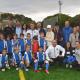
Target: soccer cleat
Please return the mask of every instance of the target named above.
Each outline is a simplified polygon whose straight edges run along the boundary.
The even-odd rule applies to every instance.
[[[2,69],[3,73],[5,70],[6,69]]]
[[[47,70],[44,71],[48,74],[49,74],[49,71]]]
[[[10,69],[10,67],[6,67],[9,69]]]
[[[72,65],[70,65],[70,70],[72,67]]]
[[[39,68],[39,70],[42,70],[42,68]]]
[[[66,64],[66,68],[70,67],[69,66],[69,64]]]
[[[19,69],[20,68],[16,68],[17,72]]]
[[[29,71],[30,70],[26,68],[25,71]]]
[[[41,72],[38,70],[34,70],[34,72]]]

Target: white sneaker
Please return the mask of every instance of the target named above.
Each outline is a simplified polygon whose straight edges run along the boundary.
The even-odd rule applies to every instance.
[[[70,67],[68,66],[70,65],[66,64],[66,68]]]
[[[3,73],[5,70],[6,69],[2,69]]]
[[[70,65],[70,70],[72,67],[72,65]]]
[[[42,68],[39,68],[39,70],[42,70]]]
[[[10,69],[10,67],[6,67],[9,69]]]
[[[30,70],[26,68],[25,71],[29,71]]]
[[[20,68],[16,68],[17,72],[19,69]]]

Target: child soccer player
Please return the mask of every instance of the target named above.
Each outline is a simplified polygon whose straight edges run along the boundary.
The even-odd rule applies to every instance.
[[[14,48],[13,57],[13,66],[16,67],[16,71],[17,70],[21,67],[22,59],[22,55],[19,51],[19,47],[15,46]]]
[[[27,69],[33,62],[34,64],[34,72],[39,72],[39,70],[37,70],[38,64],[38,60],[34,58],[33,57],[30,51],[30,46],[28,45],[26,45],[26,50],[24,56],[24,62],[27,68],[26,68],[28,72],[28,69]],[[34,63],[33,61],[34,59]]]
[[[28,71],[28,67],[30,67],[30,65],[31,65],[33,61],[32,56],[32,54],[30,50],[30,45],[26,45],[26,50],[24,54],[24,62],[26,71]]]
[[[10,35],[8,35],[7,38],[7,50],[8,54],[9,64],[11,64],[12,56],[12,42],[10,38]]]
[[[30,46],[30,50],[32,47],[31,42],[32,44],[31,35],[32,34],[28,33],[27,34],[26,44]]]
[[[2,67],[2,71],[5,71],[6,68],[10,69],[9,64],[8,66],[8,61],[7,50],[4,48],[2,52],[2,54],[1,58],[2,56],[1,61]]]
[[[6,42],[4,38],[4,35],[2,34],[0,34],[0,54],[2,54],[3,49],[6,48]]]
[[[70,67],[71,69],[73,64],[76,60],[76,59],[74,55],[72,54],[74,53],[71,47],[71,46],[70,42],[67,42],[66,45],[66,52],[64,62],[66,64],[66,68]]]
[[[19,42],[17,36],[17,34],[13,34],[12,45],[12,53],[14,51],[14,47],[17,46],[19,46]]]
[[[39,44],[37,36],[34,36],[32,42],[32,50],[33,56],[36,60],[37,56],[37,53],[39,48]]]
[[[49,67],[49,63],[46,59],[45,52],[44,54],[43,50],[41,46],[39,49],[39,52],[37,52],[38,64],[37,68],[39,65],[41,69],[43,66],[44,64],[46,68],[45,71],[48,75],[49,73],[48,69]]]
[[[42,47],[44,52],[45,52],[47,44],[47,43],[44,37],[44,33],[42,31],[40,34],[39,45],[41,47]]]
[[[20,50],[22,54],[23,57],[25,50],[25,45],[24,34],[20,34],[19,44]]]

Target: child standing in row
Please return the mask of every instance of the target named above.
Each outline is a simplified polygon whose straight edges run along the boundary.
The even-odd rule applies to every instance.
[[[34,59],[38,58],[37,57],[37,53],[39,48],[39,44],[37,36],[34,36],[32,42],[32,51]]]
[[[20,34],[19,45],[20,51],[22,55],[23,57],[24,55],[25,49],[25,45],[24,34]]]
[[[26,50],[24,54],[24,58],[23,58],[25,66],[26,71],[28,71],[28,67],[30,67],[30,65],[31,65],[33,61],[32,58],[32,54],[30,50],[30,45],[26,45]]]
[[[40,34],[39,45],[42,49],[43,48],[44,53],[46,51],[47,43],[45,39],[44,34],[42,31]]]
[[[27,34],[26,44],[30,46],[30,51],[32,48],[32,44],[31,35],[32,34],[28,33]]]
[[[11,66],[12,58],[12,54],[13,56],[12,51],[12,42],[10,38],[10,35],[8,35],[7,38],[6,43],[7,41],[7,50],[8,54],[7,52],[8,56],[9,63]]]
[[[7,47],[6,40],[5,42],[4,35],[2,34],[0,34],[0,54],[2,54],[3,49]]]

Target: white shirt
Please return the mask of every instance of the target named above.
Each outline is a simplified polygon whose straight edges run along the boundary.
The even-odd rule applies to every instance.
[[[20,37],[21,31],[22,33],[21,27],[17,27],[16,25],[16,33],[19,39]]]
[[[60,50],[62,53],[61,57],[62,56],[66,55],[65,54],[65,50],[62,46],[58,45],[55,46],[57,47],[53,47],[52,44],[46,51],[46,56],[47,60],[50,60],[50,58],[57,58],[60,54]]]
[[[27,36],[26,32],[28,31],[24,30],[23,29],[24,38],[25,40]]]
[[[28,32],[25,34],[30,33],[31,35],[31,40],[34,36],[38,36],[39,39],[39,31],[35,29],[36,30],[30,30],[32,29],[26,31]]]
[[[52,32],[47,32],[46,34],[46,38],[45,38],[47,41],[47,46],[50,46],[52,44],[52,40],[54,40],[54,32],[50,31]]]

